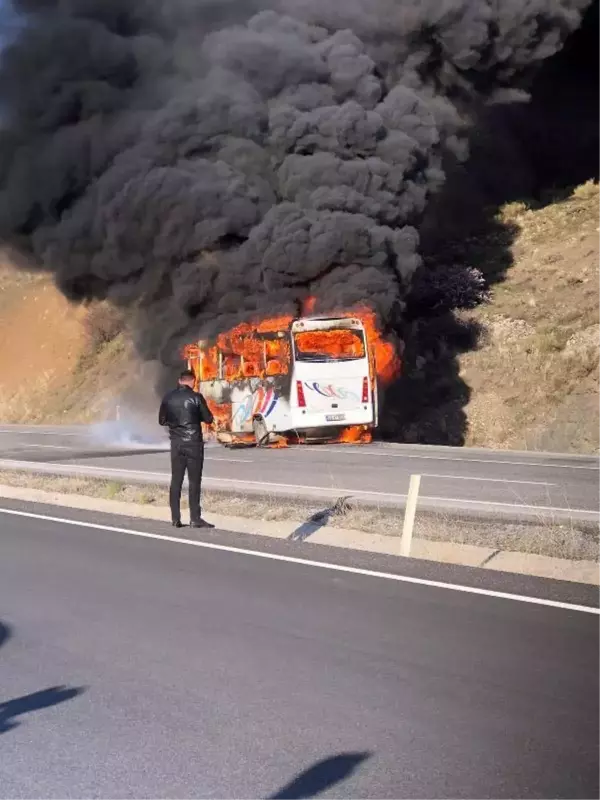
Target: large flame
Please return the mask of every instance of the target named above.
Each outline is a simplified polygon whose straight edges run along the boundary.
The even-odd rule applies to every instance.
[[[305,331],[296,333],[294,338],[296,349],[302,354],[324,354],[338,357],[364,357],[365,351],[362,336],[355,331],[348,329],[340,329],[338,330]]]
[[[365,328],[368,344],[374,354],[376,373],[382,388],[389,386],[401,373],[401,358],[394,343],[383,338],[378,325],[375,313],[365,307],[356,311],[356,316],[360,318]]]
[[[373,354],[375,365],[375,370],[381,387],[384,388],[394,381],[400,374],[401,368],[401,358],[394,343],[384,338],[381,332],[375,312],[367,306],[360,306],[347,309],[335,309],[328,315],[334,317],[352,317],[360,319],[365,329],[369,349]],[[302,311],[305,316],[313,315],[318,298],[312,296],[305,300]],[[340,331],[337,336],[342,336],[344,332]],[[340,345],[332,345],[336,349]],[[337,351],[333,349],[332,356]]]
[[[217,337],[216,343],[211,346],[190,345],[184,349],[184,358],[194,361],[198,381],[207,381],[217,379],[219,372],[219,353],[228,354],[225,363],[225,378],[230,381],[252,377],[263,377],[284,374],[289,370],[290,356],[290,346],[288,340],[276,338],[275,334],[290,328],[293,316],[267,319],[254,324],[243,323]],[[265,338],[264,334],[274,333],[273,338]]]
[[[346,426],[339,434],[334,441],[337,443],[350,444],[365,444],[372,441],[372,432],[366,426],[360,425]]]
[[[220,353],[227,354],[224,364],[226,379],[231,381],[249,378],[260,378],[287,374],[290,368],[291,358],[289,339],[279,335],[289,330],[294,319],[292,314],[264,319],[251,323],[243,323],[220,335],[212,346],[202,343],[184,348],[184,357],[195,371],[198,383],[218,378]],[[400,375],[401,359],[394,344],[382,336],[375,313],[366,307],[334,311],[331,317],[351,317],[360,319],[365,329],[368,350],[380,387],[384,388]],[[352,329],[305,331],[297,333],[295,337],[296,347],[303,352],[327,353],[335,357],[364,356],[364,345],[361,338]],[[220,404],[206,398],[215,418],[217,435],[228,430],[231,417],[231,407],[229,403]],[[365,426],[349,426],[342,430],[335,441],[347,443],[371,441],[371,433]],[[310,316],[314,310],[316,298],[311,297],[303,305],[303,316]],[[235,434],[235,443],[254,443],[253,434]],[[283,437],[278,437],[272,446],[281,447],[287,443]]]

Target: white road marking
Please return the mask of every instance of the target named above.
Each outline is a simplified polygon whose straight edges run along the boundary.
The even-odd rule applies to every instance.
[[[70,450],[72,451],[76,449],[72,446],[31,443],[17,443],[4,452],[16,452],[33,448]],[[253,459],[234,458],[206,456],[204,460],[240,463],[252,463]],[[132,449],[131,455],[144,455],[144,449]],[[111,455],[111,451],[107,449],[106,453],[107,457]],[[168,446],[163,451],[168,453]]]
[[[32,448],[57,449],[72,450],[75,449],[69,446],[57,445],[50,445],[34,443],[29,444],[27,443],[21,443],[17,445],[12,449],[21,448],[28,449]]]
[[[422,473],[422,477],[447,479],[456,480],[462,480],[486,482],[491,482],[513,484],[545,486],[557,486],[557,484],[545,482],[496,478],[489,478],[441,474],[434,474]]]
[[[39,431],[24,430],[14,429],[15,430],[7,429],[0,429],[0,434],[25,435],[43,435],[61,437],[79,437],[83,438],[87,435],[83,432],[79,433],[69,432]]]
[[[209,456],[205,456],[205,461],[218,461],[232,463],[253,463],[253,459],[244,459],[226,458],[222,458]]]
[[[88,522],[8,509],[0,508],[0,513],[77,527],[87,528],[208,549],[300,565],[365,576],[484,596],[593,614],[600,615],[600,609],[592,607],[546,599],[450,583],[347,566],[328,562],[324,562],[219,544],[157,534]]]
[[[599,471],[600,467],[568,464],[553,464],[542,462],[511,461],[491,458],[487,459],[480,458],[443,456],[395,453],[390,453],[384,450],[377,452],[356,447],[341,446],[337,448],[329,448],[318,446],[311,448],[306,446],[293,448],[293,453],[310,452],[326,452],[340,454],[347,453],[351,449],[352,453],[364,456],[370,456],[384,458],[417,459],[441,461],[449,461],[455,463],[476,463],[510,465],[557,469],[570,469]]]
[[[239,486],[274,487],[293,490],[302,489],[316,491],[335,496],[339,495],[384,497],[395,500],[406,500],[406,494],[389,493],[360,489],[351,489],[344,487],[328,487],[235,479],[219,478],[207,475],[203,481],[207,486],[211,483],[232,484]],[[138,475],[159,477],[169,480],[170,473],[102,467],[91,465],[71,465],[49,462],[40,463],[28,461],[17,461],[10,459],[0,460],[0,468],[9,469],[13,466],[34,466],[41,472],[46,468],[53,467],[63,471],[83,475],[96,473],[111,474],[116,481],[127,475]],[[449,497],[422,495],[420,500],[447,503],[458,503],[486,507],[491,510],[495,507],[535,511],[580,513],[598,515],[597,509],[574,509],[570,507],[559,507],[519,504],[495,501],[488,501]]]

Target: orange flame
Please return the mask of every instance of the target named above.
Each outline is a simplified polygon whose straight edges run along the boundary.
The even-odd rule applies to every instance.
[[[290,348],[288,340],[268,336],[290,328],[293,317],[288,316],[266,319],[254,324],[242,323],[231,330],[219,335],[214,345],[207,347],[189,346],[184,349],[184,356],[190,363],[195,372],[198,381],[215,380],[219,373],[219,352],[225,355],[223,367],[225,379],[231,381],[239,379],[270,376],[286,374],[289,370],[290,356]]]
[[[381,386],[384,388],[394,381],[401,373],[401,359],[394,343],[385,339],[381,333],[375,312],[366,306],[348,309],[336,310],[330,314],[334,317],[355,317],[361,320],[364,327],[369,348],[374,355],[375,365],[375,370]],[[316,297],[308,297],[303,306],[303,314],[308,315],[313,314],[316,304]],[[340,337],[348,331],[333,332],[335,336]],[[331,351],[332,355],[338,354],[339,350]]]
[[[356,332],[349,329],[340,329],[336,330],[308,331],[295,333],[295,346],[300,353],[321,353],[336,357],[364,357],[364,345],[361,338]]]
[[[358,425],[345,427],[334,441],[338,443],[354,444],[359,443],[364,444],[372,441],[372,433],[366,426]]]

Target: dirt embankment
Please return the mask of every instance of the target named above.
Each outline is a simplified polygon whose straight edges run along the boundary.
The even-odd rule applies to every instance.
[[[502,279],[492,286],[490,303],[457,316],[481,326],[484,331],[476,348],[462,354],[459,359],[460,378],[470,389],[466,409],[467,445],[581,452],[598,451],[598,338],[599,334],[598,259],[598,186],[588,182],[566,198],[539,209],[512,203],[502,209],[499,222],[515,231],[510,249],[511,263]],[[17,272],[6,264],[0,266],[0,422],[69,422],[97,420],[108,414],[115,396],[126,388],[137,371],[131,347],[106,308],[79,309],[70,305],[45,276]],[[438,413],[445,414],[442,401]]]
[[[102,418],[111,407],[112,398],[128,380],[127,372],[132,362],[131,348],[124,335],[116,330],[110,311],[73,306],[58,291],[45,275],[18,272],[5,263],[0,265],[0,420],[4,422],[38,423],[85,422]]]
[[[512,263],[503,280],[493,287],[490,303],[466,314],[483,325],[484,333],[478,349],[464,354],[460,360],[461,375],[472,391],[466,408],[468,427],[467,445],[569,452],[594,452],[598,450],[599,428],[598,389],[599,372],[598,185],[589,182],[578,188],[566,199],[536,210],[521,204],[506,205],[501,212],[502,223],[517,230],[512,249]]]

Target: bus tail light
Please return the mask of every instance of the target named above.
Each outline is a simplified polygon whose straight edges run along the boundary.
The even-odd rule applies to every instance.
[[[369,399],[369,393],[368,378],[364,376],[363,380],[362,389],[362,403],[368,403]]]
[[[297,391],[298,407],[306,407],[306,402],[303,388],[302,381],[298,380],[297,383]]]

